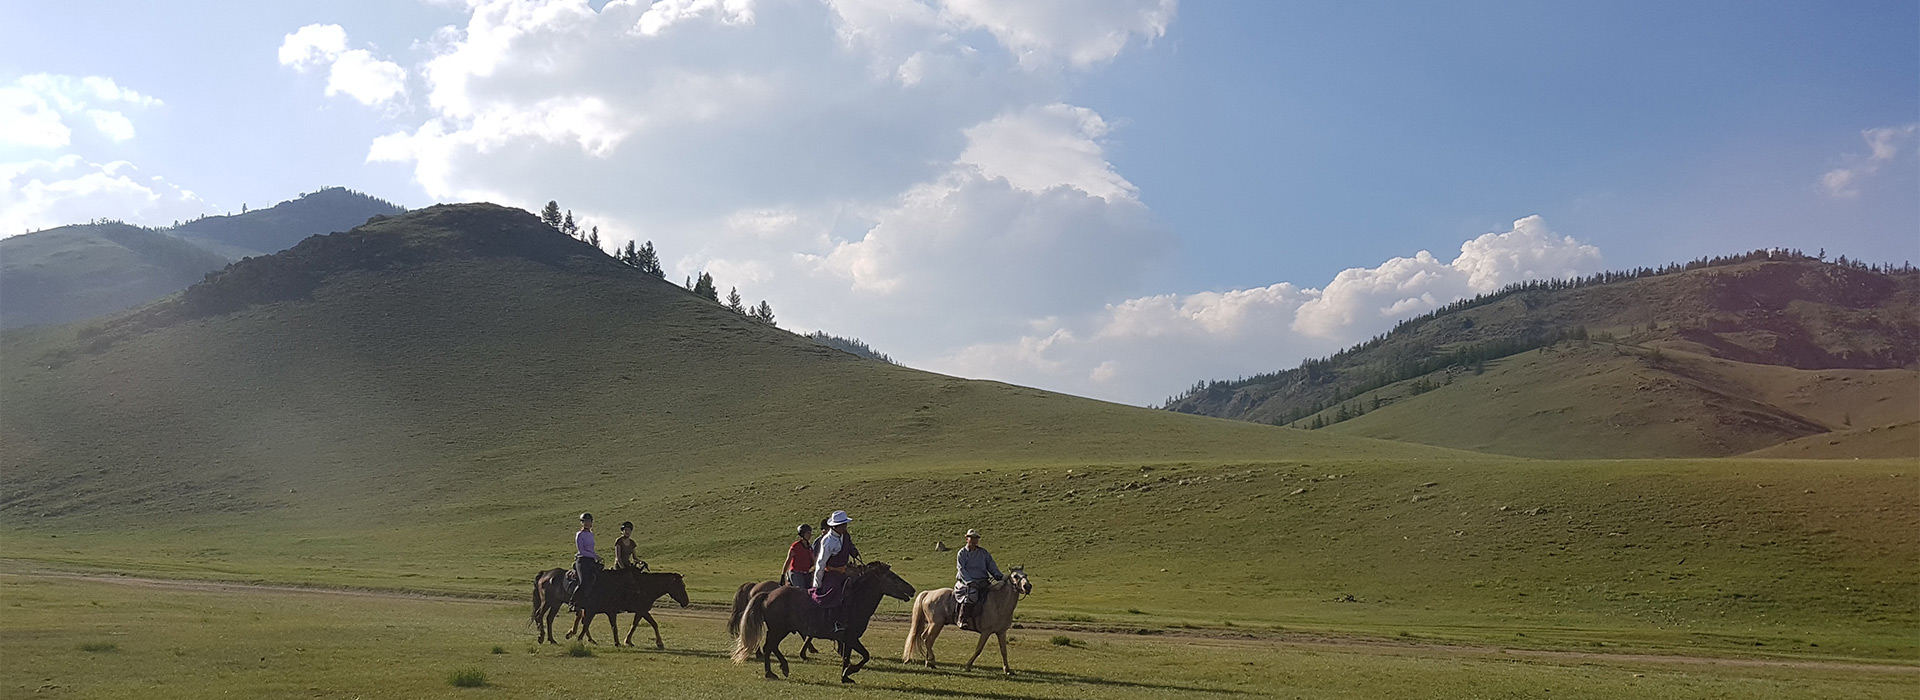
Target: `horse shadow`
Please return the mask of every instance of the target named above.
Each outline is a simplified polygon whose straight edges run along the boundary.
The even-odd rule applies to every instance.
[[[1016,670],[1015,675],[1008,677],[996,671],[971,673],[935,670],[916,665],[889,664],[868,666],[868,670],[883,673],[947,677],[978,677],[999,682],[1048,685],[1075,684],[1103,687],[1227,695],[1253,695],[1251,691],[1190,685],[1120,680],[1054,671]],[[947,695],[1015,699],[1029,696],[1006,694],[984,694],[967,691],[919,688],[903,688],[898,690],[935,695]]]

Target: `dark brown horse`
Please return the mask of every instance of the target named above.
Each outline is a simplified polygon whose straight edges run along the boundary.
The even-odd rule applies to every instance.
[[[557,644],[552,633],[554,619],[562,607],[571,600],[571,596],[565,585],[565,580],[568,569],[556,568],[537,573],[534,579],[532,621],[537,630],[536,643],[544,642]]]
[[[632,636],[641,620],[647,621],[655,633],[657,649],[664,649],[657,623],[649,613],[654,602],[663,595],[669,595],[684,608],[690,603],[680,574],[646,572],[633,569],[608,569],[597,577],[588,599],[577,603],[575,631],[570,631],[569,638],[577,634],[586,641],[597,644],[590,634],[591,620],[602,613],[607,616],[615,647],[622,645],[617,626],[617,615],[624,612],[636,614],[624,641],[627,646],[632,646]]]
[[[756,595],[769,592],[784,585],[780,581],[744,582],[737,590],[727,627],[730,637],[738,638],[740,620],[750,600]],[[803,636],[803,645],[799,655],[801,660],[807,660],[809,653],[819,653],[812,643],[814,638]]]
[[[839,612],[842,629],[835,631],[826,610],[816,606],[807,590],[785,586],[751,597],[739,624],[739,634],[732,657],[736,663],[743,663],[757,656],[762,660],[766,678],[777,679],[770,665],[774,657],[780,660],[782,677],[789,674],[788,661],[778,646],[790,634],[837,640],[842,661],[841,678],[842,683],[854,683],[852,677],[872,658],[860,640],[884,595],[907,601],[915,594],[914,588],[896,574],[882,561],[850,567],[845,584],[846,594]],[[856,664],[851,663],[851,654],[857,651],[863,658]]]
[[[570,639],[577,635],[589,642],[597,643],[588,632],[591,620],[595,615],[607,614],[615,646],[622,645],[617,626],[617,613],[635,613],[625,643],[630,646],[639,622],[645,619],[654,630],[657,648],[664,649],[657,623],[649,613],[654,602],[663,595],[670,596],[684,608],[690,603],[681,575],[672,573],[652,573],[629,569],[611,569],[600,572],[586,600],[578,601],[573,629],[565,636]],[[552,622],[561,605],[572,602],[564,584],[566,569],[553,569],[537,574],[534,597],[533,622],[540,630],[540,641],[557,643],[552,634]]]

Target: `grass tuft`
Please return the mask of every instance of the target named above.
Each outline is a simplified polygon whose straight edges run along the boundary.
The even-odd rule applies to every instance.
[[[478,669],[463,669],[452,672],[449,676],[448,681],[454,687],[483,687],[488,684],[485,673]]]
[[[1079,646],[1081,643],[1071,637],[1064,635],[1054,635],[1049,640],[1050,644],[1057,646]]]
[[[576,642],[567,648],[567,654],[572,657],[590,657],[594,656],[594,652],[583,643]]]
[[[110,642],[91,642],[80,644],[78,648],[82,651],[95,653],[110,652],[118,651],[117,644]]]
[[[507,650],[502,646],[495,646],[491,648],[491,653],[497,655],[502,654],[506,654]]]

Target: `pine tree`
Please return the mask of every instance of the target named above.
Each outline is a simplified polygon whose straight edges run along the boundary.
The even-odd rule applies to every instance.
[[[586,242],[598,249],[601,247],[601,240],[598,231],[597,226],[594,226],[584,238]]]
[[[642,271],[664,278],[664,272],[660,264],[658,255],[651,241],[647,241],[637,252],[634,265]]]
[[[638,255],[635,243],[630,240],[623,248],[617,249],[615,256],[619,261],[630,266],[639,267],[638,260]]]
[[[540,216],[541,221],[552,227],[556,230],[561,230],[563,222],[560,208],[556,201],[550,200],[542,210]]]
[[[570,210],[566,210],[560,229],[564,233],[574,238],[584,240],[580,234],[580,230]]]
[[[737,287],[731,287],[727,300],[727,307],[737,313],[746,314],[747,310],[743,305],[743,301],[738,292]]]
[[[769,325],[775,325],[775,316],[770,306],[767,301],[763,300],[752,311],[752,317],[756,320]]]
[[[709,273],[703,271],[698,277],[692,288],[694,294],[718,303],[717,290],[712,277]]]

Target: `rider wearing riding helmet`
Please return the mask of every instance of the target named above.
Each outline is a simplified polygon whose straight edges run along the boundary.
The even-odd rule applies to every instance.
[[[813,526],[803,523],[797,527],[797,539],[790,544],[789,553],[782,575],[782,583],[801,588],[811,588],[813,583],[816,555],[811,535]]]
[[[579,517],[581,528],[575,535],[576,551],[575,571],[579,582],[572,599],[577,602],[585,599],[597,575],[603,568],[599,557],[595,551],[595,538],[593,532],[593,517],[591,513],[582,513]]]

